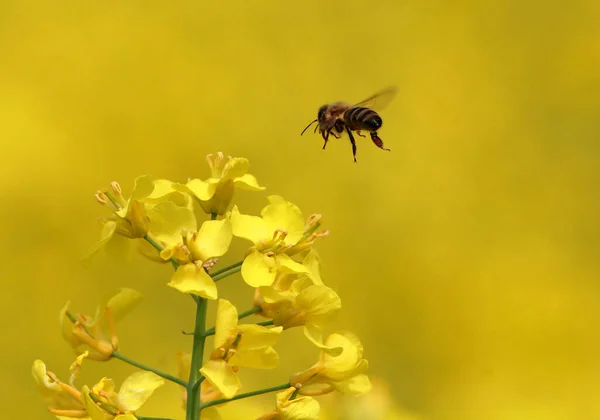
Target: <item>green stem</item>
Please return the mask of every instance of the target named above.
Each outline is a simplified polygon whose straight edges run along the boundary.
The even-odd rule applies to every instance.
[[[138,420],[174,420],[176,419],[168,418],[150,417],[143,417],[135,415]]]
[[[140,363],[129,358],[123,355],[117,351],[113,351],[112,356],[127,363],[139,368],[143,370],[152,372],[159,376],[163,377],[165,379],[178,384],[185,387],[188,386],[186,382],[176,377]]]
[[[197,388],[201,380],[200,368],[202,367],[205,341],[205,326],[207,307],[207,299],[202,298],[198,298],[197,305],[193,344],[191,361],[190,376],[187,385],[187,397],[186,420],[200,420],[200,412],[202,408],[200,400],[200,393]]]
[[[291,386],[289,383],[287,383],[273,387],[250,392],[238,395],[230,399],[223,398],[217,400],[211,401],[201,404],[202,409],[212,406],[224,403],[254,396],[272,392],[277,391],[283,390],[288,388]]]
[[[218,270],[210,274],[211,276],[212,277],[213,277],[225,272],[237,267],[241,266],[243,264],[243,260]]]
[[[255,306],[250,309],[238,315],[238,319],[242,319],[257,313],[261,311],[261,307],[259,306]]]
[[[241,266],[237,267],[236,267],[226,272],[222,273],[218,275],[212,275],[211,277],[215,282],[227,277],[240,271],[241,271]]]
[[[266,320],[268,321],[264,321],[256,323],[256,325],[263,326],[270,326],[274,324],[274,321],[272,320]]]

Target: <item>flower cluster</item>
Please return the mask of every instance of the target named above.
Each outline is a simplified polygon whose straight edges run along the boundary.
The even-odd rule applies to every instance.
[[[226,157],[220,153],[207,157],[211,175],[207,180],[191,179],[185,184],[144,175],[136,178],[130,197],[125,199],[121,186],[115,182],[96,193],[96,200],[110,210],[110,215],[102,220],[101,240],[91,249],[88,259],[102,251],[119,254],[134,248],[154,262],[172,264],[174,273],[164,282],[170,287],[193,298],[196,304],[196,322],[191,353],[178,353],[179,374],[174,376],[143,365],[121,354],[115,324],[139,303],[141,296],[132,289],[123,289],[98,307],[94,316],[71,312],[69,302],[60,313],[62,335],[77,354],[69,383],[62,382],[37,359],[33,366],[33,374],[51,412],[61,419],[75,418],[131,420],[137,418],[135,413],[165,380],[181,385],[186,419],[219,419],[214,407],[229,401],[277,391],[274,411],[265,414],[259,419],[318,419],[320,405],[314,397],[336,391],[348,395],[362,395],[372,387],[366,374],[368,363],[363,357],[363,346],[354,334],[343,331],[324,336],[325,330],[341,308],[341,301],[336,292],[324,284],[320,270],[320,259],[313,244],[329,232],[321,227],[321,216],[317,214],[305,217],[296,205],[277,195],[267,196],[268,202],[259,216],[244,214],[232,201],[236,189],[259,191],[265,190],[248,171],[248,159]],[[279,356],[275,348],[287,329],[302,327],[308,344],[315,346],[321,354],[314,365],[289,376],[283,384],[270,388],[242,393],[243,385],[238,374],[241,369],[273,369],[279,364]],[[75,380],[84,360],[106,361],[114,357],[142,369],[125,380],[118,393],[112,380],[104,378],[91,387],[76,387]],[[248,299],[249,310],[242,312],[219,294],[216,282],[239,272],[244,283],[253,290]],[[227,254],[234,237],[249,241],[247,252],[238,262],[221,268],[220,258]],[[205,323],[209,300],[216,302],[216,322],[213,328],[206,329]],[[244,318],[254,314],[261,316],[266,320],[256,323],[244,323]],[[210,338],[212,351],[207,359],[202,358]]]

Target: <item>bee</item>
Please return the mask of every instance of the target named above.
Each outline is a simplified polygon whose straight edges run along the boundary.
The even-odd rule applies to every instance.
[[[315,134],[318,129],[324,140],[323,150],[325,149],[330,135],[339,139],[345,130],[351,142],[354,162],[356,162],[356,152],[357,148],[353,132],[362,137],[366,137],[360,131],[368,131],[373,142],[376,146],[386,151],[390,151],[379,137],[377,131],[382,127],[382,119],[374,109],[382,110],[393,98],[397,92],[397,88],[393,87],[389,87],[354,105],[343,102],[337,102],[324,105],[319,108],[317,118],[304,128],[301,135],[313,124],[317,123],[314,130]]]

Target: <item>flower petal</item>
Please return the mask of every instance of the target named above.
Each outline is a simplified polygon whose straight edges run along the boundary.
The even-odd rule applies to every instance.
[[[231,367],[228,366],[226,361],[222,360],[211,360],[199,370],[205,378],[226,398],[232,398],[238,393],[241,387],[241,384],[238,377],[234,372]]]
[[[282,415],[282,420],[318,420],[319,418],[320,406],[317,400],[311,397],[297,397],[296,399],[287,401],[279,405],[279,410]]]
[[[297,262],[291,259],[288,255],[284,254],[278,254],[276,258],[281,271],[285,273],[308,273],[308,269],[304,265]]]
[[[278,229],[286,231],[287,235],[285,242],[289,244],[295,244],[301,239],[304,234],[305,221],[301,211],[297,206],[287,201],[281,202],[282,198],[278,196],[267,197],[271,203],[264,208],[261,213],[269,232],[274,232]]]
[[[337,315],[341,307],[341,300],[337,294],[330,288],[326,286],[312,285],[301,291],[296,298],[296,304],[300,310],[304,311],[307,315],[307,321],[314,323],[320,326],[332,321]]]
[[[183,293],[192,293],[208,299],[217,299],[218,294],[216,285],[212,279],[201,267],[199,270],[195,264],[186,264],[178,267],[177,271],[173,275],[168,285],[178,290]]]
[[[253,287],[269,286],[273,284],[277,273],[275,260],[273,257],[269,257],[257,251],[254,251],[244,259],[241,270],[242,277],[247,284]]]
[[[269,346],[274,346],[277,342],[284,327],[274,327],[270,328],[254,324],[242,324],[237,327],[238,330],[244,332],[237,347],[239,351],[251,348]]]
[[[142,296],[139,292],[129,288],[121,288],[118,293],[109,300],[105,307],[109,309],[114,320],[116,322],[123,318],[128,313],[140,303]]]
[[[257,369],[272,369],[278,366],[279,361],[279,357],[276,351],[271,347],[256,347],[258,348],[245,349],[236,351],[227,363],[231,366],[239,366]]]
[[[342,346],[328,345],[323,342],[322,332],[320,328],[316,325],[312,324],[307,324],[304,328],[304,334],[306,338],[325,353],[331,356],[339,356],[344,350]]]
[[[234,183],[236,187],[246,190],[255,191],[265,190],[265,187],[259,186],[258,182],[254,176],[250,174],[246,174],[241,176],[234,179]]]
[[[83,386],[82,391],[82,402],[85,409],[92,420],[113,420],[114,416],[108,413],[101,408],[97,405],[95,403],[90,396],[90,390],[87,386]]]
[[[200,200],[205,201],[209,200],[215,194],[216,187],[218,180],[203,181],[199,179],[191,179],[185,186],[190,192]]]
[[[333,382],[331,384],[336,390],[344,394],[356,396],[362,395],[369,392],[372,388],[371,383],[367,375],[363,374],[360,374],[343,381]]]
[[[156,389],[164,385],[165,380],[161,377],[152,372],[146,371],[141,371],[134,373],[125,379],[118,393],[119,407],[122,411],[136,411],[146,403]]]
[[[230,337],[237,334],[238,312],[235,306],[228,301],[220,298],[217,304],[217,311],[215,327],[214,348],[218,348],[224,345]]]
[[[354,375],[362,362],[362,358],[363,350],[362,345],[359,340],[354,334],[347,332],[340,332],[329,335],[325,343],[328,346],[338,346],[344,348],[341,354],[333,357],[328,354],[322,354],[322,360],[325,365],[325,369],[323,370],[323,374],[330,377],[334,377],[340,380]]]
[[[192,210],[186,207],[180,207],[171,201],[168,201],[158,204],[148,211],[148,216],[151,223],[151,231],[154,239],[161,241],[168,245],[176,244],[181,242],[182,234],[185,231],[195,231],[197,227],[196,219]]]
[[[231,212],[231,218],[233,235],[252,241],[255,245],[262,241],[271,239],[273,232],[269,232],[263,219],[257,216],[253,216],[241,214],[236,206],[234,206]]]
[[[136,178],[134,182],[134,186],[133,190],[131,194],[130,200],[141,200],[151,195],[155,188],[155,182],[154,178],[150,175],[144,175]]]
[[[319,256],[317,252],[314,248],[311,248],[309,252],[306,256],[303,261],[303,265],[308,269],[308,277],[312,280],[314,284],[319,285],[324,285],[320,273],[320,260]]]
[[[246,174],[249,168],[249,163],[248,159],[236,157],[237,158],[233,158],[225,165],[221,179],[224,180],[232,179],[240,177]]]
[[[226,218],[221,220],[210,220],[203,223],[197,235],[192,240],[188,241],[188,246],[190,250],[195,258],[204,261],[212,257],[218,257],[224,255],[229,248],[232,238],[232,225],[230,219]]]

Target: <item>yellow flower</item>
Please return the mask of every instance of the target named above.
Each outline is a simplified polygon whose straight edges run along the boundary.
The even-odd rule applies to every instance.
[[[60,313],[60,322],[63,337],[72,347],[78,355],[88,351],[90,359],[102,361],[110,359],[114,350],[118,349],[118,340],[115,330],[115,323],[124,316],[138,304],[142,296],[134,290],[123,288],[105,304],[99,305],[93,318],[83,314],[74,314],[69,311],[70,302],[67,303]],[[109,338],[105,333],[108,332]]]
[[[110,187],[97,192],[95,196],[97,201],[111,209],[112,214],[109,218],[101,220],[103,226],[100,241],[96,243],[88,253],[87,258],[91,257],[104,248],[111,254],[121,255],[129,250],[130,243],[126,239],[137,239],[146,237],[151,227],[151,222],[147,214],[149,209],[160,202],[169,201],[182,206],[191,206],[188,196],[175,190],[172,182],[165,180],[155,180],[149,175],[139,176],[135,181],[131,197],[127,200],[123,197],[121,186],[116,182],[111,182]]]
[[[356,395],[362,395],[371,389],[370,381],[364,373],[368,367],[368,362],[363,357],[363,348],[358,338],[350,332],[340,332],[332,334],[323,343],[318,329],[313,329],[307,336],[322,350],[319,361],[312,367],[303,372],[297,373],[290,378],[290,383],[296,386],[300,386],[299,393],[303,395],[322,395],[336,390],[345,394]]]
[[[92,420],[135,420],[135,412],[146,403],[156,389],[164,385],[164,379],[154,373],[147,371],[141,371],[132,374],[124,381],[118,393],[115,390],[114,382],[110,379],[105,377],[98,383],[90,389],[85,385],[82,389],[83,403],[88,413]]]
[[[295,387],[291,387],[286,390],[277,394],[276,395],[276,411],[263,415],[256,420],[318,420],[320,408],[319,403],[313,398],[304,396],[291,399],[297,390]]]
[[[216,299],[218,295],[216,285],[206,270],[211,267],[217,262],[217,258],[225,254],[229,247],[232,237],[231,221],[228,217],[220,220],[213,220],[205,221],[196,233],[196,221],[191,210],[187,208],[179,207],[172,203],[165,202],[156,206],[150,213],[150,219],[156,221],[153,236],[164,248],[159,255],[166,261],[174,259],[179,264],[168,285],[184,293],[192,293],[208,299]]]
[[[249,161],[244,158],[235,158],[229,157],[225,160],[223,153],[218,152],[214,159],[212,154],[207,155],[207,161],[211,171],[211,176],[205,181],[198,179],[192,179],[184,186],[178,187],[183,191],[188,191],[195,197],[202,208],[208,214],[222,215],[226,213],[232,199],[235,188],[256,191],[266,189],[263,187],[259,186],[255,177],[248,173]]]
[[[238,314],[236,308],[228,300],[219,299],[217,306],[217,315],[215,327],[214,348],[209,360],[200,370],[202,374],[211,385],[225,398],[231,398],[239,392],[241,384],[237,375],[238,367],[246,367],[258,369],[271,369],[276,367],[279,361],[279,356],[272,347],[277,341],[282,330],[282,327],[269,328],[252,324],[238,325]]]
[[[74,418],[86,420],[90,420],[82,401],[81,394],[75,387],[73,383],[80,364],[83,357],[80,356],[72,368],[71,385],[67,384],[60,381],[51,371],[47,371],[45,364],[40,360],[35,360],[32,367],[32,373],[37,385],[38,391],[41,393],[44,400],[48,405],[48,410],[58,418],[63,419]]]
[[[322,284],[318,263],[315,252],[311,250],[302,263],[307,269],[307,274],[279,273],[273,285],[258,288],[255,295],[255,304],[261,307],[261,315],[273,319],[274,325],[282,325],[284,329],[305,325],[322,327],[331,322],[335,317],[341,308],[341,301],[338,295],[330,288]],[[317,279],[316,285],[313,279]]]
[[[231,216],[233,235],[252,241],[254,244],[244,261],[241,272],[246,283],[253,287],[269,286],[273,283],[278,272],[308,273],[307,268],[288,257],[310,248],[316,239],[327,235],[328,231],[316,232],[320,225],[320,215],[313,215],[305,222],[300,209],[295,205],[278,196],[271,196],[267,198],[270,203],[261,211],[261,217],[241,214],[236,206],[232,209]]]

